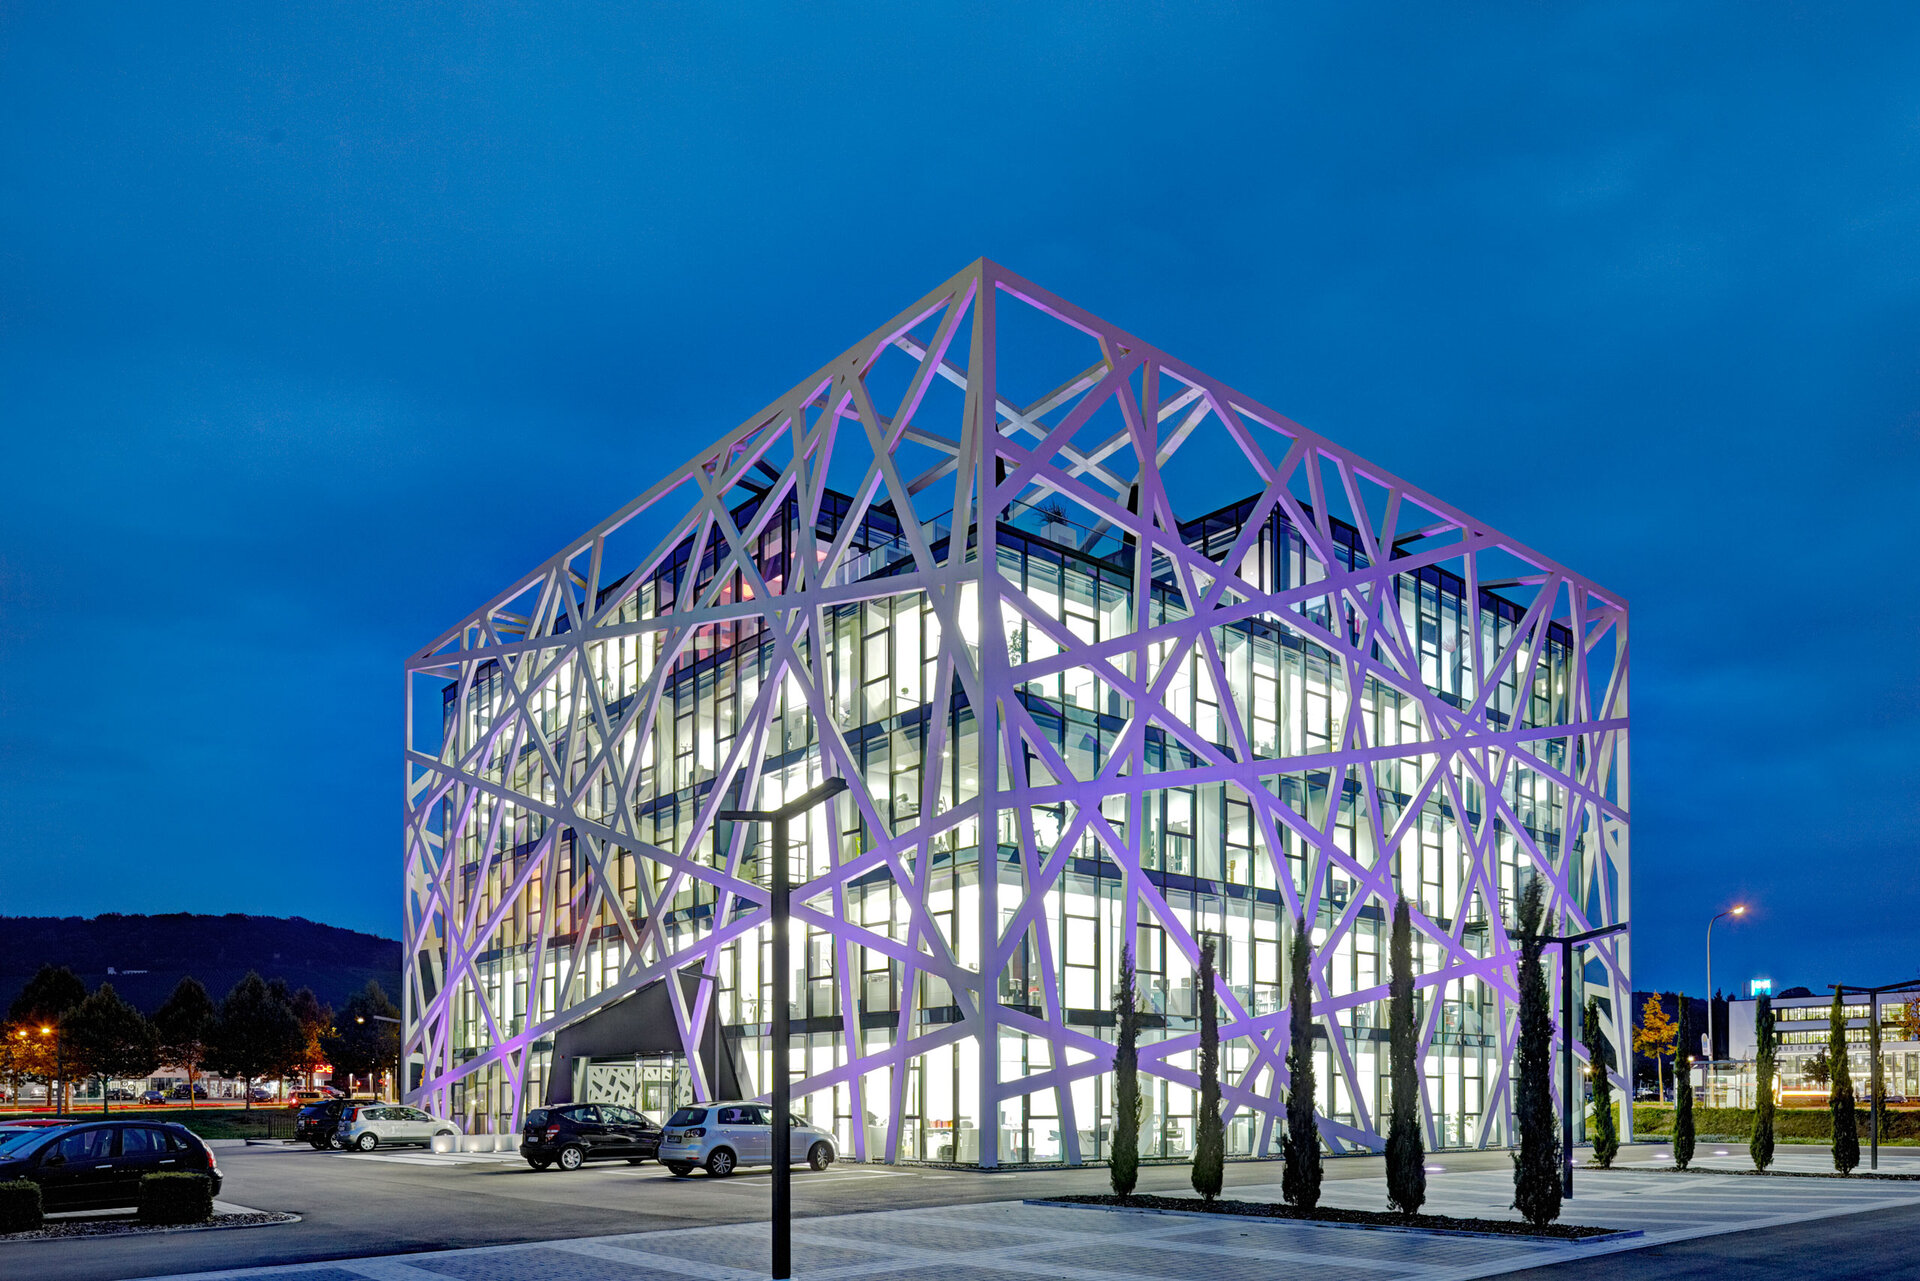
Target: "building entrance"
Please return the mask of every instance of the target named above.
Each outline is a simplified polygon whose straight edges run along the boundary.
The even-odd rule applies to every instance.
[[[587,1061],[584,1074],[583,1091],[579,1096],[583,1101],[614,1104],[635,1109],[662,1124],[673,1110],[693,1101],[693,1079],[684,1058],[673,1056],[635,1056],[624,1058],[597,1057]]]

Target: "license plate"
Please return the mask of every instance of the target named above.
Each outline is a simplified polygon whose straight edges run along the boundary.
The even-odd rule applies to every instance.
[[[671,1131],[663,1132],[662,1139],[662,1143],[678,1143],[682,1141],[683,1135],[679,1132]]]

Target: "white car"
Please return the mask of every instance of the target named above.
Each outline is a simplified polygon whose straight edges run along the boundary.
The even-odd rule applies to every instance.
[[[772,1165],[771,1106],[742,1100],[686,1106],[675,1111],[665,1124],[657,1157],[677,1178],[689,1175],[696,1166],[704,1167],[711,1176],[725,1177],[741,1166]],[[815,1171],[825,1170],[837,1156],[832,1136],[826,1131],[794,1120],[790,1126],[790,1162],[805,1162]]]
[[[350,1105],[343,1110],[332,1139],[334,1147],[369,1152],[382,1145],[413,1144],[430,1145],[436,1137],[457,1135],[459,1131],[453,1123],[411,1106],[388,1103],[362,1103]]]

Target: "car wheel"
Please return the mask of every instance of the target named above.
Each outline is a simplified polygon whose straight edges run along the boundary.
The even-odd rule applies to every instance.
[[[646,1159],[644,1158],[628,1158],[626,1162],[630,1165],[636,1166],[644,1163]]]
[[[562,1148],[558,1154],[558,1164],[562,1170],[569,1171],[578,1170],[584,1162],[584,1153],[582,1149],[576,1146],[568,1146]]]
[[[705,1164],[709,1175],[715,1177],[726,1177],[732,1173],[736,1164],[735,1154],[729,1149],[722,1147],[711,1153]]]
[[[362,1133],[353,1144],[360,1152],[371,1152],[377,1147],[378,1141],[377,1136],[371,1133]]]
[[[826,1170],[833,1160],[830,1146],[824,1142],[816,1142],[809,1151],[808,1158],[808,1163],[811,1169],[817,1172]]]
[[[543,1160],[529,1159],[528,1163],[533,1170],[538,1171],[544,1171],[551,1167],[552,1162],[548,1160]]]
[[[690,1175],[694,1167],[692,1163],[682,1162],[666,1162],[666,1167],[675,1178],[684,1178]]]
[[[326,1141],[321,1139],[308,1139],[309,1145],[316,1151],[325,1151],[328,1145]]]

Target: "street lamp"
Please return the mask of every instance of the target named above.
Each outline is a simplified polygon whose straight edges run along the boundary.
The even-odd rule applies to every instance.
[[[64,1048],[63,1039],[52,1026],[42,1026],[39,1031],[42,1038],[52,1036],[56,1055],[56,1071],[50,1092],[54,1115],[61,1115],[65,1110],[66,1081],[64,1075]]]
[[[387,1016],[375,1015],[368,1016],[355,1015],[355,1023],[363,1025],[368,1022],[369,1017],[374,1021],[394,1024],[398,1026],[403,1026],[403,1020]],[[403,1083],[397,1079],[394,1083],[396,1087],[396,1098],[404,1095]],[[396,1062],[396,1079],[398,1076],[398,1066]]]
[[[1570,1200],[1573,1195],[1573,1065],[1574,1019],[1573,1006],[1572,963],[1574,947],[1626,932],[1630,927],[1626,921],[1573,935],[1540,937],[1540,942],[1561,947],[1562,1099],[1562,1146],[1563,1162],[1562,1195]],[[1526,938],[1509,933],[1510,938]],[[1604,1071],[1604,1064],[1594,1066]]]
[[[1717,1071],[1715,1067],[1714,1014],[1714,991],[1711,979],[1711,939],[1713,923],[1723,917],[1731,916],[1737,918],[1744,916],[1747,909],[1745,904],[1737,904],[1732,907],[1716,914],[1709,921],[1706,934],[1706,960],[1708,1015],[1707,1044],[1707,1069],[1710,1075],[1710,1086],[1717,1083]],[[1710,1097],[1708,1104],[1712,1105],[1716,1102]]]
[[[773,829],[771,904],[771,944],[773,977],[771,1042],[773,1122],[771,1144],[773,1182],[771,1192],[772,1274],[774,1281],[786,1281],[791,1275],[791,1179],[789,1026],[789,830],[791,819],[847,789],[844,778],[831,778],[776,810],[722,810],[716,817],[733,822],[771,822]]]
[[[1872,987],[1837,984],[1831,985],[1843,999],[1846,992],[1869,995],[1871,1120],[1870,1141],[1870,1169],[1878,1170],[1878,1151],[1882,1109],[1881,1022],[1879,1012],[1879,996],[1889,992],[1913,989],[1920,986],[1920,979]]]

